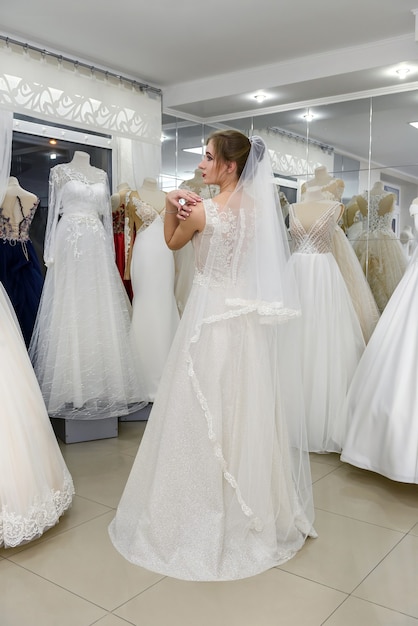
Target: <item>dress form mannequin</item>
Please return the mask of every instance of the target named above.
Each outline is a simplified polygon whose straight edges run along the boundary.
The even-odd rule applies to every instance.
[[[342,179],[335,178],[330,175],[325,166],[318,166],[314,172],[314,177],[303,184],[301,190],[303,200],[306,191],[311,187],[317,187],[321,188],[324,199],[330,199],[341,200],[345,185]]]
[[[165,207],[166,194],[158,188],[158,184],[156,179],[150,178],[145,178],[143,182],[142,187],[138,189],[138,193],[141,200],[146,203],[152,206],[159,214],[163,211]]]
[[[362,213],[360,209],[358,201],[355,195],[346,206],[343,215],[343,229],[345,232],[347,237],[350,241],[354,241],[359,237],[363,229],[362,217]]]
[[[43,277],[39,261],[29,235],[29,230],[39,203],[37,196],[21,187],[17,178],[11,175],[0,211],[0,281],[3,285],[13,305],[27,346],[31,337],[43,286]]]
[[[131,189],[130,185],[126,182],[121,182],[117,187],[117,191],[111,197],[112,209],[113,211],[117,210],[124,201],[126,197],[126,193]]]
[[[88,153],[81,151],[75,151],[72,159],[69,165],[72,169],[84,175],[86,179],[93,182],[101,180],[101,170],[95,167],[90,164],[90,156]]]
[[[202,175],[201,169],[197,168],[194,172],[194,178],[186,180],[181,183],[179,187],[181,189],[188,189],[198,194],[201,198],[205,199],[213,197],[219,193],[219,187],[215,185],[207,185]]]
[[[310,186],[306,191],[303,198],[303,201],[292,205],[302,226],[307,230],[319,219],[321,215],[333,205],[335,205],[335,221],[338,222],[343,210],[343,204],[337,204],[333,201],[324,199],[321,187],[315,186]]]

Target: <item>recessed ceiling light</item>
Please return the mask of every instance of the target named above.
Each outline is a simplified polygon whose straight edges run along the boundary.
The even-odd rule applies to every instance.
[[[316,117],[309,111],[303,115],[303,118],[308,122],[310,122]]]
[[[267,95],[263,93],[258,93],[254,95],[254,98],[258,101],[256,102],[261,103],[263,102],[267,99]]]
[[[415,122],[409,122],[410,125],[417,129],[418,129],[418,121],[413,121]]]
[[[183,148],[183,151],[197,154],[202,155],[203,153],[203,147],[201,146],[199,147]]]
[[[396,70],[396,73],[400,79],[404,79],[411,71],[411,70],[409,67],[403,66]]]

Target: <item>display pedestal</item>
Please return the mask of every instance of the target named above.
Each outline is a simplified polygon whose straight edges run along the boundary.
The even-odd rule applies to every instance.
[[[144,421],[148,420],[149,414],[152,408],[153,403],[149,403],[143,408],[133,413],[125,415],[119,417],[119,421]]]
[[[111,417],[102,419],[87,419],[83,420],[56,418],[51,418],[51,423],[57,437],[62,441],[67,444],[109,438],[113,438],[118,436],[118,417]]]

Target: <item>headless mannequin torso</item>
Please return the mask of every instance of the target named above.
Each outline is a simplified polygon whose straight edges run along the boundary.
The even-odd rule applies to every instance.
[[[158,189],[157,181],[152,178],[145,178],[142,187],[138,189],[138,194],[140,199],[151,206],[159,213],[160,213],[165,209],[166,193]]]
[[[331,200],[324,200],[321,189],[321,188],[313,188],[306,190],[304,201],[292,205],[295,214],[305,230],[308,231],[317,221],[322,215],[334,205],[336,206],[334,217],[336,223],[338,222],[343,210],[343,204],[337,204]]]
[[[95,167],[90,164],[90,156],[88,153],[80,151],[75,151],[72,160],[68,164],[72,169],[82,174],[91,182],[99,182],[101,179],[101,170]]]
[[[15,177],[10,177],[3,203],[3,210],[5,213],[9,213],[15,209],[17,197],[19,198],[25,215],[27,215],[34,206],[34,205],[38,203],[38,199],[36,195],[31,192],[27,191],[21,187],[17,178]],[[20,219],[22,217],[19,209]]]
[[[314,172],[314,178],[308,181],[302,185],[301,191],[303,199],[309,188],[317,188],[322,189],[323,199],[330,199],[341,200],[345,185],[343,180],[331,176],[328,172],[326,166],[318,166]]]

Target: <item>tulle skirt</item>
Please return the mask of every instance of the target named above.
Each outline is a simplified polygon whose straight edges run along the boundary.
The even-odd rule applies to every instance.
[[[302,382],[306,413],[309,451],[314,452],[339,452],[342,446],[334,440],[333,433],[341,416],[342,407],[352,378],[365,346],[361,328],[345,283],[334,257],[331,253],[323,254],[310,254],[294,253],[290,258],[289,264],[293,269],[298,287],[302,313],[301,347],[302,361]]]
[[[163,370],[179,321],[179,315],[174,295],[174,262],[173,253],[167,247],[164,239],[163,224],[161,218],[157,217],[150,225],[136,236],[133,251],[130,271],[134,295],[133,304],[132,329],[132,344],[136,347],[138,368],[141,381],[141,399],[148,402],[154,401]]]
[[[405,271],[407,263],[406,255],[399,240],[393,232],[377,231],[363,232],[363,234],[353,245],[355,251],[368,281],[377,305],[381,313],[383,311]]]
[[[418,302],[418,251],[415,251],[407,270],[384,311],[360,362],[348,394],[344,413],[345,423],[348,433],[345,438],[341,459],[353,465],[376,472],[397,481],[418,484],[418,326],[417,322]]]
[[[60,517],[70,506],[74,491],[72,480],[62,456],[50,423],[34,372],[32,368],[22,336],[16,324],[11,307],[0,285],[0,366],[1,370],[0,383],[0,546],[13,547],[37,538],[50,527],[56,524]]]
[[[300,393],[292,394],[293,403],[282,400],[289,381],[292,390],[292,380],[284,380],[287,356],[277,354],[277,334],[288,328],[288,323],[279,326],[261,324],[256,314],[220,317],[210,313],[200,292],[203,287],[194,284],[169,355],[149,421],[115,518],[109,529],[111,539],[118,551],[131,562],[156,572],[185,580],[230,580],[251,576],[288,560],[301,548],[308,534],[312,534],[313,510],[309,464],[304,429]],[[207,296],[225,300],[225,293]],[[295,412],[286,416],[287,406]],[[202,306],[207,313],[202,320]]]
[[[64,216],[60,220],[57,227],[55,261],[47,270],[40,306],[29,351],[47,408],[49,416],[79,419],[94,419],[123,415],[141,408],[140,385],[134,351],[130,341],[131,306],[115,263],[111,244],[99,219],[83,219],[78,216]]]

